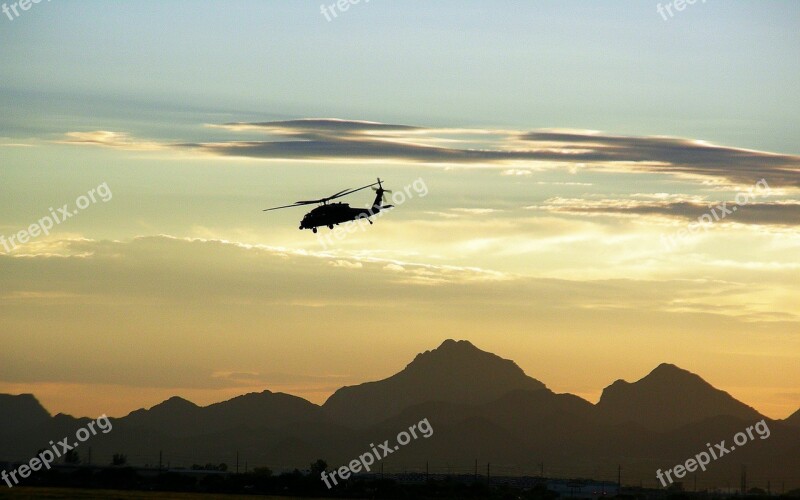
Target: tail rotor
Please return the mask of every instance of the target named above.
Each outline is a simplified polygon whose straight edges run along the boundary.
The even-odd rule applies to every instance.
[[[376,192],[376,205],[379,201],[382,204],[387,202],[386,193],[391,193],[394,191],[384,189],[382,186],[382,182],[380,178],[377,178],[378,187],[372,187],[371,189]],[[392,205],[383,205],[382,208],[392,208]]]

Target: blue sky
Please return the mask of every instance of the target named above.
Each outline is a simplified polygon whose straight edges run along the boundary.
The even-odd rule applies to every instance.
[[[656,2],[587,1],[527,2],[374,1],[355,5],[329,23],[320,12],[320,3],[307,1],[171,2],[151,1],[137,2],[63,1],[38,4],[17,19],[0,23],[0,69],[4,108],[34,110],[41,100],[92,116],[121,112],[152,116],[167,109],[251,112],[267,117],[318,116],[410,123],[431,126],[562,127],[594,129],[627,134],[684,136],[779,152],[796,152],[800,73],[796,57],[800,4],[786,1],[742,2],[710,1],[691,5],[666,22],[656,13]],[[3,135],[17,135],[24,124],[3,123]],[[75,98],[82,100],[80,111],[69,105]]]

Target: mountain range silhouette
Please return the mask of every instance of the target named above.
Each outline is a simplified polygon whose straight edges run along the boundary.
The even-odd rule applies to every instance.
[[[333,466],[344,464],[368,450],[370,443],[393,441],[399,432],[427,417],[435,433],[430,438],[415,440],[382,461],[389,470],[420,470],[428,462],[434,470],[471,471],[475,461],[492,464],[497,474],[537,474],[543,466],[545,475],[616,480],[618,464],[624,469],[624,483],[656,487],[655,470],[671,468],[723,439],[731,443],[735,434],[764,419],[771,431],[768,439],[757,438],[715,462],[697,480],[707,487],[738,483],[742,465],[746,463],[751,484],[764,488],[767,481],[795,489],[800,483],[800,409],[786,420],[771,420],[692,373],[670,364],[661,364],[638,382],[617,381],[605,388],[597,405],[571,394],[556,394],[511,361],[481,350],[467,341],[445,340],[438,348],[420,354],[400,372],[383,380],[340,388],[321,406],[292,395],[264,390],[203,407],[176,396],[150,408],[137,410],[124,417],[112,419],[113,431],[97,435],[77,449],[85,462],[90,445],[94,464],[109,464],[112,453],[125,453],[132,465],[157,465],[160,451],[171,466],[227,462],[230,466],[238,452],[242,463],[280,470],[305,467],[320,457]],[[0,461],[28,460],[51,442],[70,435],[91,420],[62,414],[51,416],[31,394],[0,396]]]

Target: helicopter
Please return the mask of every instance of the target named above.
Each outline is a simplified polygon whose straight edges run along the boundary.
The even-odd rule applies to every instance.
[[[332,230],[334,225],[359,219],[367,219],[371,225],[373,221],[368,219],[381,211],[393,208],[393,205],[383,205],[385,193],[393,192],[383,188],[381,179],[377,177],[377,182],[353,189],[347,189],[327,197],[314,200],[297,201],[293,204],[265,209],[263,211],[269,211],[306,205],[321,204],[305,215],[300,223],[299,230],[311,229],[313,233],[317,233],[319,227],[326,226]],[[352,208],[346,203],[328,203],[333,200],[368,188],[372,188],[377,194],[371,208]]]

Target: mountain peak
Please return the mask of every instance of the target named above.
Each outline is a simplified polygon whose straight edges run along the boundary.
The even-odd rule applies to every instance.
[[[13,434],[23,429],[31,427],[47,421],[51,416],[49,412],[43,407],[33,394],[24,394],[16,395],[0,394],[0,422],[3,422],[3,427],[0,431],[0,435],[6,433]]]
[[[178,396],[173,396],[168,399],[149,408],[150,409],[141,408],[132,412],[128,416],[130,421],[138,423],[149,418],[159,418],[166,415],[179,415],[183,417],[193,413],[200,408],[192,402]]]
[[[425,357],[433,355],[435,356],[472,353],[481,353],[486,352],[480,350],[470,342],[466,340],[461,340],[447,339],[441,343],[438,347],[432,350],[427,350],[421,353],[417,354],[416,358]]]
[[[407,407],[426,402],[433,401],[467,404],[481,404],[495,400],[512,390],[541,390],[546,388],[543,383],[526,375],[522,369],[513,362],[478,348],[468,341],[447,339],[438,348],[420,353],[400,372],[384,380],[342,388],[335,392],[324,405],[325,410],[341,421],[359,424],[375,423],[379,419],[395,415]]]
[[[712,386],[698,375],[670,363],[661,363],[654,369],[641,379],[633,383],[620,379],[617,380],[604,390],[604,395],[607,391],[612,394],[617,391],[623,391],[627,388],[635,386],[648,389],[652,391],[657,390],[666,390],[678,388],[685,390],[689,387],[695,390],[710,389],[714,390]]]
[[[173,396],[168,399],[157,406],[163,405],[185,407],[196,407],[198,406],[194,403],[178,396]]]
[[[487,355],[496,357],[495,355],[481,350],[476,347],[470,342],[466,340],[461,340],[447,339],[438,347],[432,350],[427,350],[416,355],[414,359],[408,366],[412,366],[416,363],[463,362],[470,362],[477,358]]]
[[[747,419],[762,418],[754,409],[738,401],[727,393],[715,388],[698,375],[670,363],[662,363],[641,379],[632,383],[620,379],[604,389],[597,407],[606,418],[613,422],[632,421],[657,430],[665,430],[696,422],[715,416],[724,415]]]
[[[666,377],[674,378],[675,377],[692,378],[698,381],[706,382],[701,377],[689,371],[670,363],[661,363],[644,378],[653,377],[661,378]]]
[[[664,362],[660,364],[654,369],[651,373],[659,371],[673,371],[686,372],[688,371],[681,368],[676,365],[669,363]]]
[[[489,373],[496,371],[504,372],[508,375],[529,378],[520,367],[510,360],[502,358],[497,355],[480,349],[467,340],[446,339],[438,348],[417,354],[413,361],[407,365],[405,369],[395,376],[411,373],[419,370],[423,371],[434,370],[438,373],[446,370],[469,371]],[[536,381],[541,385],[537,388],[545,388],[543,383]]]
[[[177,396],[173,396],[168,399],[152,407],[148,411],[152,412],[192,411],[200,408],[196,404],[181,397]]]
[[[448,349],[469,348],[477,350],[477,348],[472,343],[467,340],[462,340],[446,339],[436,350]]]

